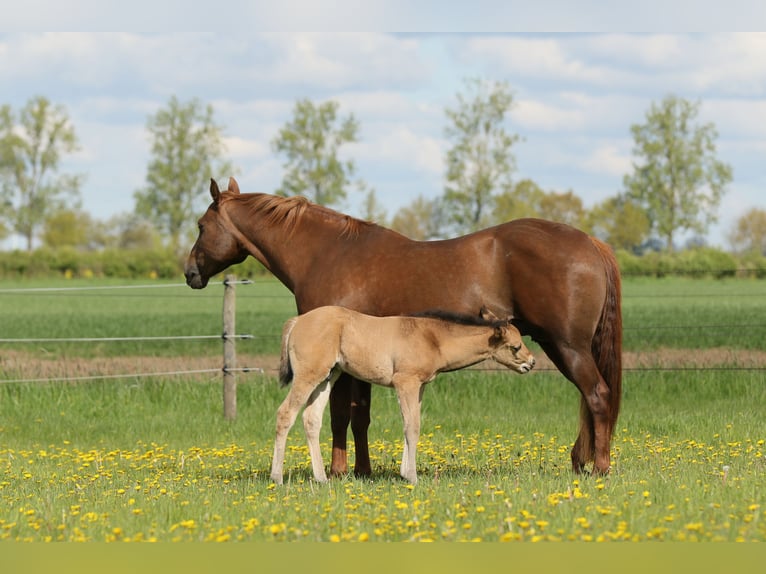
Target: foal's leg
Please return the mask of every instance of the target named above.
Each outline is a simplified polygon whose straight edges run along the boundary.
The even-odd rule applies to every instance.
[[[401,476],[413,484],[417,483],[416,460],[417,443],[419,439],[421,420],[421,405],[423,386],[419,379],[411,377],[395,377],[393,383],[396,389],[404,425],[404,448],[400,470]]]
[[[285,455],[287,436],[294,423],[298,413],[307,401],[317,384],[304,382],[295,377],[288,395],[278,409],[276,417],[276,435],[271,472],[271,479],[278,484],[283,484],[283,466]]]
[[[319,435],[321,430],[323,413],[326,405],[329,399],[333,380],[338,377],[334,377],[324,381],[314,389],[303,412],[303,422],[311,460],[314,477],[319,482],[327,482],[327,476],[325,472],[320,449]]]

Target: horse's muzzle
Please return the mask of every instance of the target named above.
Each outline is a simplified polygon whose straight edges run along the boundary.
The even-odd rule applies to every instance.
[[[194,289],[202,289],[207,285],[207,281],[201,276],[196,266],[197,265],[190,265],[186,264],[184,271],[187,285]]]

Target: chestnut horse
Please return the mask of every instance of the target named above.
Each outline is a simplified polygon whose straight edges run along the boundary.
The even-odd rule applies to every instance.
[[[480,317],[435,314],[431,316],[370,316],[339,306],[322,306],[287,321],[283,329],[279,382],[293,385],[277,412],[275,444],[270,478],[278,484],[282,484],[287,436],[301,408],[305,406],[303,420],[314,476],[319,483],[327,480],[321,455],[319,441],[323,412],[333,385],[341,373],[350,374],[358,380],[395,388],[403,420],[405,440],[400,471],[401,476],[412,483],[417,483],[416,452],[420,429],[420,411],[424,385],[432,381],[438,373],[457,370],[491,359],[521,374],[529,372],[535,364],[534,357],[522,341],[521,334],[508,320],[502,321],[483,308]]]
[[[419,242],[380,226],[355,219],[298,197],[283,198],[267,194],[242,194],[232,177],[224,193],[212,179],[210,189],[213,202],[199,221],[199,235],[185,263],[186,281],[191,288],[204,289],[210,277],[251,255],[258,260],[294,294],[299,314],[323,305],[338,305],[376,316],[413,314],[434,308],[469,315],[485,304],[496,316],[511,316],[519,331],[535,340],[566,378],[573,382],[581,392],[579,433],[570,454],[574,472],[580,473],[591,460],[595,474],[609,472],[611,436],[620,408],[622,328],[620,275],[616,261],[608,245],[570,226],[538,219],[515,220],[454,239]],[[343,375],[334,385],[330,399],[333,442],[331,475],[347,472],[346,433],[350,421],[355,441],[355,472],[360,475],[371,474],[367,435],[370,419],[370,385]]]

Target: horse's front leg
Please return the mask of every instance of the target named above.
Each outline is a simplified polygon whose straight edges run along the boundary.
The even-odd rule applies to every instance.
[[[355,452],[355,459],[354,472],[356,476],[368,476],[372,473],[369,453],[368,436],[368,429],[370,424],[371,384],[357,379],[352,379],[351,392],[351,427],[354,438]]]
[[[348,471],[347,457],[347,430],[351,419],[352,387],[352,378],[344,372],[333,385],[330,395],[330,405],[332,440],[332,450],[330,470],[331,477],[344,474]]]

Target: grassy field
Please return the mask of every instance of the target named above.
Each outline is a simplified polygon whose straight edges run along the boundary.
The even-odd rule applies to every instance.
[[[341,478],[324,485],[313,483],[300,423],[290,435],[284,488],[268,481],[275,411],[285,394],[271,373],[240,375],[237,419],[228,423],[221,415],[220,376],[135,378],[74,383],[0,383],[0,540],[315,541],[445,541],[641,540],[766,541],[766,472],[765,371],[724,364],[714,370],[641,370],[625,372],[623,409],[612,444],[614,472],[605,479],[571,474],[568,453],[576,434],[578,401],[575,388],[555,372],[536,372],[523,376],[469,370],[442,376],[426,390],[418,463],[419,483],[414,488],[397,477],[402,445],[401,421],[394,393],[374,388],[370,438],[374,472],[372,479]],[[194,292],[183,286],[146,289],[20,293],[8,289],[51,286],[9,283],[0,287],[1,338],[30,338],[212,334],[220,333],[221,287]],[[691,357],[710,349],[762,349],[766,326],[766,285],[761,281],[626,280],[624,292],[626,350],[653,353],[670,348],[688,350]],[[220,355],[220,341],[0,344],[0,356],[22,353],[66,364],[82,357],[159,355],[170,360],[201,354]],[[276,353],[281,322],[295,311],[292,299],[274,282],[238,287],[238,331],[259,335],[239,346],[252,355]],[[22,377],[23,368],[0,371],[5,381]],[[324,462],[329,462],[329,425],[325,424],[323,444]]]

